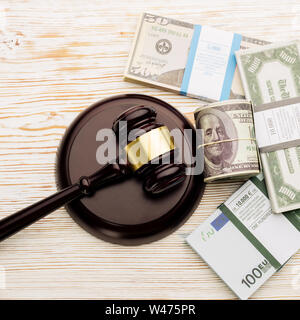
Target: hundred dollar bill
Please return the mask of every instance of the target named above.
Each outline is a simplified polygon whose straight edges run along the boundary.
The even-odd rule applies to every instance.
[[[142,13],[124,76],[125,80],[140,82],[207,101],[225,100],[229,98],[243,98],[244,94],[236,67],[234,51],[243,48],[266,44],[264,41],[251,38],[205,26],[196,25],[181,21],[147,13]]]
[[[249,180],[243,185],[206,220],[187,237],[186,241],[235,293],[241,299],[247,299],[290,259],[292,255],[296,253],[300,246],[300,209],[284,214],[273,215],[265,187],[263,175],[259,174]]]
[[[259,48],[250,49],[236,52],[236,57],[243,85],[247,99],[251,100],[254,108],[263,104],[281,100],[300,96],[300,62],[299,47],[300,43],[296,41],[281,43],[269,45]],[[261,159],[273,211],[277,213],[296,209],[300,207],[300,146],[271,152],[261,153]]]
[[[204,171],[204,182],[210,182],[223,179],[246,179],[259,173],[259,162],[256,143],[254,133],[253,117],[251,104],[249,101],[236,99],[213,103],[199,108],[195,112],[195,117],[196,127],[203,130],[204,139],[204,154],[205,162]]]

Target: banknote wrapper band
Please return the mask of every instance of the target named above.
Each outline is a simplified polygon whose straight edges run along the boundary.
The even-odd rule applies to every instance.
[[[192,75],[193,68],[200,68],[197,65],[197,56],[198,46],[200,47],[204,45],[202,44],[199,45],[200,35],[202,30],[208,27],[199,25],[194,25],[194,31],[187,60],[180,90],[180,94],[187,96],[196,97],[202,96],[204,100],[211,101],[221,101],[226,100],[230,97],[230,92],[233,79],[236,68],[236,64],[235,51],[239,50],[242,39],[242,37],[240,34],[232,33],[231,43],[226,44],[230,47],[227,58],[227,64],[225,70],[224,78],[222,80],[222,84],[216,97],[208,99],[204,98],[203,94],[199,94],[199,92],[190,92],[190,86],[191,82],[196,81],[197,77]]]
[[[253,106],[254,120],[258,115],[260,113],[266,112],[270,110],[273,110],[284,107],[286,108],[292,105],[299,104],[298,107],[299,113],[297,114],[300,114],[300,97],[293,97],[295,98],[291,98],[277,101],[263,104],[255,106]],[[271,152],[294,147],[300,146],[300,138],[296,138],[298,139],[290,139],[287,141],[276,143],[265,145],[263,146],[259,144],[259,139],[257,139],[257,144],[260,151],[260,152],[264,153]],[[258,133],[259,129],[258,127],[257,129],[257,122],[256,124],[256,130]],[[265,125],[267,128],[268,124],[267,121],[265,121]],[[266,139],[263,140],[266,141]],[[255,120],[254,123],[255,125]]]
[[[225,215],[242,233],[251,243],[269,262],[277,271],[281,266],[280,262],[272,255],[269,251],[247,228],[231,211],[224,203],[218,207]]]
[[[188,60],[185,68],[184,75],[182,81],[181,87],[180,94],[185,95],[187,96],[189,83],[193,67],[194,61],[200,35],[201,31],[201,25],[195,25],[194,29],[194,33],[192,39],[188,56]]]

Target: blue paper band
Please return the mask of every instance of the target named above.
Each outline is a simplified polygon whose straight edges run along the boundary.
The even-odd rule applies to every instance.
[[[187,64],[186,65],[184,74],[181,86],[180,94],[185,95],[187,94],[188,87],[194,62],[194,60],[198,44],[199,38],[201,31],[201,25],[195,25],[194,27],[194,31],[188,56]]]
[[[223,86],[220,98],[220,101],[229,99],[231,87],[236,65],[235,51],[236,51],[240,49],[240,45],[242,38],[243,37],[239,34],[234,33],[231,49],[229,57],[226,71],[224,79]]]

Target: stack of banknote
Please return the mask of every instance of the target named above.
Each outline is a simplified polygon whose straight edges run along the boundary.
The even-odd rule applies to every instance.
[[[236,66],[234,51],[240,49],[267,44],[265,41],[242,36],[237,34],[205,26],[197,25],[148,13],[142,13],[124,75],[124,79],[161,88],[185,95],[198,98],[205,101],[217,101],[244,97],[244,93]]]
[[[264,119],[260,120],[260,126],[266,126],[269,136],[257,136],[257,140],[273,139],[278,136],[278,131],[284,132],[283,137],[287,143],[281,144],[281,148],[277,150],[269,152],[261,152],[261,159],[269,196],[273,211],[277,213],[284,212],[300,208],[300,144],[294,144],[291,148],[287,137],[300,131],[300,104],[295,104],[295,99],[290,100],[294,111],[293,115],[282,113],[288,107],[286,101],[289,99],[300,96],[300,43],[296,41],[293,42],[273,44],[260,47],[237,51],[236,56],[241,78],[245,92],[246,98],[252,101],[254,112],[258,109],[261,110],[266,110],[266,106],[278,109],[283,104],[285,109],[277,115],[273,112],[271,117],[264,115]],[[261,134],[261,127],[256,129],[256,135]]]
[[[300,210],[291,211],[283,214],[272,214],[270,203],[265,187],[263,175],[261,174],[250,179],[243,185],[206,220],[185,239],[189,245],[194,249],[237,295],[241,299],[247,299],[290,259],[290,257],[298,251],[300,246]]]

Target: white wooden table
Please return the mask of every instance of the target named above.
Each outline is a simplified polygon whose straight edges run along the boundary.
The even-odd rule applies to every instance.
[[[0,219],[54,192],[55,192],[54,166],[56,149],[65,130],[78,113],[97,100],[116,94],[133,92],[153,95],[166,101],[177,107],[187,106],[192,110],[202,102],[166,92],[122,81],[122,76],[132,42],[139,14],[144,11],[156,13],[187,21],[216,27],[271,41],[300,38],[300,1],[234,1],[160,0],[66,1],[46,0],[16,1],[0,0]],[[138,247],[123,247],[107,243],[91,236],[74,223],[65,210],[61,209],[0,244],[0,299],[38,298],[129,299],[211,299],[236,298],[233,294],[204,262],[185,244],[183,236],[191,231],[213,212],[215,208],[238,188],[239,183],[209,184],[201,204],[186,224],[173,234],[160,241]],[[255,294],[252,298],[300,299],[300,254],[298,253]]]

